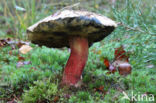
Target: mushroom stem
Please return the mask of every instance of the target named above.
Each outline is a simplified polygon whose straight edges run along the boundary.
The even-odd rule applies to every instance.
[[[64,70],[63,76],[62,83],[63,84],[71,86],[72,84],[72,86],[76,86],[79,81],[80,81],[81,75],[85,66],[86,62],[88,58],[88,40],[87,38],[79,37],[72,37],[74,38],[70,38],[69,40],[71,52],[70,56]]]

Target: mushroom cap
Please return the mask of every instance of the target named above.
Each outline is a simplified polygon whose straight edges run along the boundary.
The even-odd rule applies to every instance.
[[[88,39],[89,46],[94,42],[100,41],[101,40],[108,35],[114,30],[117,25],[114,21],[106,17],[99,14],[92,13],[92,12],[76,10],[64,10],[62,11],[56,12],[56,13],[47,17],[42,20],[31,26],[27,28],[28,37],[32,42],[41,46],[44,45],[48,47],[54,47],[58,48],[63,47],[69,47],[69,38],[76,37],[76,36],[80,37],[84,37]]]

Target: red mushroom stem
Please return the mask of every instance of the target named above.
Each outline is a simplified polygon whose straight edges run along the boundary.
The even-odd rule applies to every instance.
[[[87,38],[79,37],[72,37],[74,38],[70,38],[69,41],[71,52],[70,56],[64,70],[63,76],[62,83],[63,84],[71,86],[76,86],[77,84],[81,79],[80,79],[84,68],[87,60],[88,58],[88,40]]]

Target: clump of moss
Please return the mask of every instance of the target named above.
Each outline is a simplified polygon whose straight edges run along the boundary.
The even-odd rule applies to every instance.
[[[78,103],[81,103],[85,101],[85,103],[89,103],[89,102],[91,99],[91,94],[90,96],[89,92],[80,91],[76,94],[78,95],[75,95],[71,96],[68,102],[71,103],[76,103],[74,102]]]
[[[48,81],[43,82],[45,81],[37,81],[33,84],[35,84],[35,86],[30,87],[30,89],[26,91],[25,92],[23,95],[23,103],[38,103],[38,102],[40,103],[53,101],[53,98],[57,95],[58,91],[57,85],[53,83],[50,83],[50,80],[46,80]]]
[[[77,95],[82,101],[89,100],[89,96],[90,96],[88,92],[78,92],[78,95]]]

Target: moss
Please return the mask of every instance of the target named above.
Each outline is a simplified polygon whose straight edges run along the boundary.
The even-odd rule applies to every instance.
[[[49,80],[48,80],[44,82],[42,81],[37,81],[33,84],[35,84],[35,86],[30,87],[30,89],[26,91],[25,92],[23,95],[23,103],[34,103],[48,101],[52,101],[54,96],[57,95],[58,91],[58,88],[56,84],[52,83],[51,84]]]

